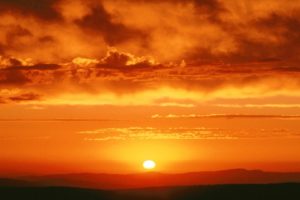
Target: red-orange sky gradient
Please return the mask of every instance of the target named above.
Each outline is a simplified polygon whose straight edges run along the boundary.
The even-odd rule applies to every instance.
[[[259,169],[274,171],[300,171],[300,1],[254,0],[113,0],[0,0],[0,175],[85,172],[126,173],[143,172],[142,161],[149,159],[156,160],[156,171],[171,173],[236,168]]]

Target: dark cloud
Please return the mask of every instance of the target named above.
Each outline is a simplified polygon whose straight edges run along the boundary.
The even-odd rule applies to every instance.
[[[19,65],[16,63],[17,65],[12,66],[5,69],[6,70],[56,70],[60,68],[61,66],[57,64],[43,64],[43,63],[32,65],[27,66],[23,66]]]
[[[7,86],[21,86],[25,85],[34,81],[34,77],[37,76],[37,79],[39,74],[38,74],[34,72],[43,71],[49,71],[49,70],[53,71],[58,70],[61,66],[57,64],[47,64],[43,63],[37,64],[27,64],[23,61],[16,58],[10,57],[6,57],[0,56],[1,67],[0,72],[0,87]],[[45,77],[49,76],[50,75],[44,74]],[[47,78],[43,80],[48,80]]]
[[[187,2],[192,2],[199,6],[203,6],[209,8],[211,10],[216,10],[217,8],[217,10],[221,8],[222,6],[219,0],[184,0]]]
[[[120,52],[116,50],[109,50],[107,54],[101,61],[102,62],[98,64],[98,67],[104,67],[113,68],[121,70],[148,70],[161,67],[161,65],[157,63],[154,63],[156,62],[149,59],[151,58],[142,57],[138,57],[128,53]]]
[[[298,65],[294,65],[296,66],[288,65],[290,66],[286,66],[274,68],[274,71],[278,71],[283,73],[287,72],[288,73],[300,73],[300,66]]]
[[[0,44],[0,54],[4,54],[5,52],[5,48],[6,50],[4,43],[3,45],[1,41]]]
[[[273,46],[273,50],[271,45],[269,51],[273,52],[276,56],[282,59],[299,60],[299,56],[300,50],[299,48],[300,44],[300,16],[299,14],[293,14],[286,16],[281,15],[274,13],[268,17],[260,20],[256,23],[257,27],[263,31],[267,32],[271,34],[275,34],[283,38],[279,45]],[[263,56],[261,50],[260,52]]]
[[[38,94],[32,93],[26,93],[22,94],[9,97],[9,100],[16,102],[31,101],[36,100],[40,100],[41,98],[42,97]]]
[[[6,27],[1,27],[3,28],[7,28],[8,30],[7,34],[6,35],[6,42],[8,43],[12,43],[18,38],[23,37],[32,36],[32,34],[28,29],[23,27],[19,25],[9,25]]]
[[[9,58],[9,62],[11,66],[23,65],[21,64],[23,63],[19,60],[15,58]]]
[[[144,0],[133,0],[134,2],[143,3],[159,3],[164,2],[180,4],[185,4],[190,3],[200,7],[205,7],[211,11],[212,10],[217,10],[223,7],[222,4],[223,3],[219,0],[154,0],[150,1]]]
[[[199,46],[189,51],[185,58],[192,64],[201,64],[221,62],[234,64],[237,63],[245,63],[264,62],[268,63],[273,62],[278,62],[293,63],[299,61],[300,45],[300,28],[300,15],[296,14],[292,14],[288,16],[277,13],[274,13],[261,18],[256,18],[245,24],[235,24],[230,21],[219,21],[215,23],[226,33],[232,37],[237,50],[215,54],[210,47],[206,48],[202,46]]]
[[[2,53],[6,52],[11,49],[20,49],[24,48],[21,41],[24,39],[30,39],[34,38],[31,36],[33,36],[30,30],[20,25],[15,24],[1,25],[0,23],[0,29],[2,30],[3,38],[0,42],[1,45],[0,46],[2,46],[3,51]]]
[[[109,51],[107,55],[103,60],[104,64],[110,66],[114,66],[118,68],[119,67],[123,67],[127,65],[127,63],[130,59],[131,58],[127,55],[123,53],[120,53],[116,51]]]
[[[0,70],[0,87],[3,86],[21,86],[29,82],[30,82],[29,76],[28,78],[24,73],[23,73],[17,70]]]
[[[25,16],[31,15],[45,20],[56,20],[61,18],[60,14],[54,9],[54,4],[61,0],[1,0],[0,3],[0,12],[17,12]]]
[[[146,4],[157,3],[167,3],[180,5],[191,4],[195,7],[196,11],[197,14],[202,15],[206,15],[207,19],[208,19],[212,22],[218,21],[218,20],[220,13],[225,12],[226,10],[223,5],[223,2],[220,0],[154,0],[150,1],[144,0],[131,0],[138,3]]]
[[[39,94],[31,92],[17,93],[9,94],[10,93],[5,94],[0,92],[0,104],[6,104],[14,102],[18,103],[23,102],[30,101],[41,100],[41,97],[43,97]]]
[[[51,43],[55,42],[55,38],[49,35],[47,36],[43,36],[38,39],[39,42],[44,43]]]
[[[208,19],[213,22],[215,22],[219,21],[219,17],[220,13],[225,12],[226,12],[226,10],[221,2],[222,1],[216,0],[186,0],[188,3],[189,1],[195,4],[198,10],[197,12],[201,13],[205,13],[208,15]]]
[[[89,30],[94,33],[94,37],[98,35],[98,37],[100,32],[102,34],[101,35],[109,45],[115,45],[121,42],[131,39],[136,39],[139,37],[146,36],[144,33],[139,31],[132,28],[126,27],[123,23],[113,22],[112,17],[104,8],[101,4],[99,5],[100,4],[92,6],[92,11],[81,19],[75,21],[76,24],[84,30]]]
[[[5,67],[3,68],[14,66],[22,65],[22,61],[18,59],[13,57],[1,56],[0,57],[0,67]]]

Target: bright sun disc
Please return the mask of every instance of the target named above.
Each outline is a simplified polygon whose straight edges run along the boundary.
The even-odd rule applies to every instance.
[[[143,162],[143,166],[144,168],[149,170],[150,169],[154,169],[156,165],[156,163],[152,160],[147,160]]]

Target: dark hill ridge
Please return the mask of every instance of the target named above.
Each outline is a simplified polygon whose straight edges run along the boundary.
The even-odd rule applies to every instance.
[[[19,188],[15,187],[0,187],[0,195],[2,200],[18,200],[22,199],[31,200],[200,200],[246,200],[300,200],[300,184],[292,183],[288,184],[270,184],[260,185],[256,184],[230,185],[196,186],[172,187],[140,189],[122,190],[106,191],[102,190],[82,189],[77,188],[55,187],[23,187]]]
[[[0,187],[23,187],[38,186],[38,185],[32,182],[19,180],[11,179],[0,179]]]
[[[67,174],[43,176],[21,177],[17,178],[17,180],[13,180],[9,186],[14,186],[14,182],[16,182],[18,186],[55,186],[84,188],[101,189],[118,189],[141,188],[154,187],[177,186],[207,185],[224,184],[258,184],[281,183],[293,182],[300,183],[300,173],[265,172],[257,170],[234,169],[234,170],[203,172],[199,172],[179,174],[148,173],[138,174]]]

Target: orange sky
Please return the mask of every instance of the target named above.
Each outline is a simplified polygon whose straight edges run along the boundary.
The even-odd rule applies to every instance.
[[[180,172],[234,168],[257,168],[275,171],[300,171],[300,80],[299,54],[300,36],[300,1],[254,0],[158,0],[147,1],[139,0],[0,0],[0,174],[17,173],[98,172],[117,173],[140,172],[142,160],[151,159],[157,160],[157,171]],[[22,162],[25,168],[18,168]]]

